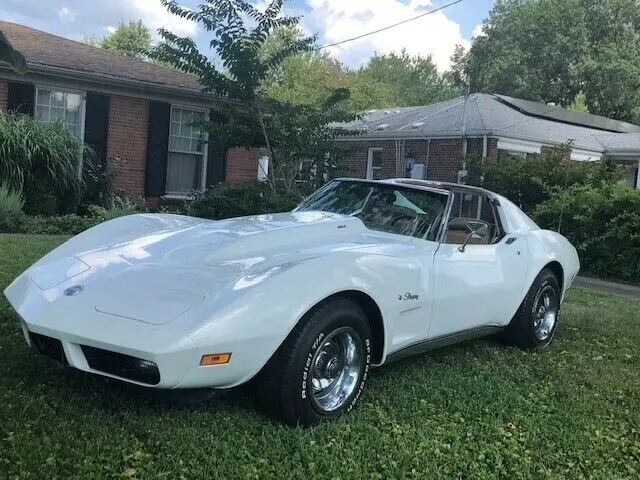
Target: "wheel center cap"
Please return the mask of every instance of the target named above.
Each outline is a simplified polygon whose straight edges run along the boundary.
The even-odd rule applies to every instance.
[[[336,356],[333,356],[327,363],[326,369],[326,373],[327,377],[332,378],[336,376],[341,368],[340,361]]]

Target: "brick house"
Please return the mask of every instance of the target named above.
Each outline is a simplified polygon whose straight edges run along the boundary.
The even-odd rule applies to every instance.
[[[372,179],[405,176],[407,163],[414,165],[411,175],[415,178],[456,182],[463,173],[465,158],[469,155],[480,156],[491,161],[509,155],[526,155],[539,154],[543,148],[572,141],[571,159],[575,161],[596,161],[606,155],[615,161],[631,166],[628,182],[632,186],[640,189],[640,126],[593,115],[573,112],[557,107],[499,95],[473,94],[467,100],[463,97],[427,106],[370,111],[365,114],[363,119],[347,125],[350,129],[358,130],[360,135],[339,140],[351,152],[347,165],[347,175]]]
[[[0,111],[12,110],[35,116],[45,122],[62,120],[95,151],[99,160],[113,162],[116,166],[116,188],[121,194],[134,198],[183,197],[192,190],[229,180],[236,181],[244,175],[243,165],[255,160],[256,152],[239,149],[226,152],[217,147],[214,138],[206,144],[190,124],[194,118],[203,118],[215,115],[216,98],[203,94],[196,78],[179,72],[12,23],[0,22],[0,28],[14,48],[22,53],[27,61],[28,69],[26,75],[18,75],[0,65]],[[227,175],[227,153],[234,160]]]
[[[99,160],[110,162],[116,167],[116,188],[121,195],[154,203],[161,198],[183,198],[192,191],[223,182],[235,184],[256,181],[259,171],[258,164],[265,152],[258,149],[223,149],[213,138],[204,143],[190,124],[194,118],[214,118],[220,100],[202,93],[196,77],[12,23],[0,22],[0,28],[14,48],[25,56],[29,69],[23,77],[0,65],[0,111],[15,110],[34,116],[43,121],[64,120],[96,153]],[[467,154],[496,160],[504,154],[527,155],[539,153],[546,146],[572,141],[574,146],[571,157],[575,161],[599,160],[605,154],[617,161],[631,166],[629,184],[640,188],[640,126],[499,95],[473,94],[466,101],[462,97],[432,105],[367,112],[363,119],[348,126],[361,131],[360,135],[338,140],[349,152],[345,175],[366,178],[405,177],[408,160],[414,165],[411,176],[444,181],[458,181]]]

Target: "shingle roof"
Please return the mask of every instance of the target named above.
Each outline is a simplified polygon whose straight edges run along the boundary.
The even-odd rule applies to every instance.
[[[609,133],[603,130],[570,124],[526,114],[502,101],[497,96],[485,94],[472,94],[469,98],[467,109],[466,134],[470,136],[492,135],[529,140],[547,144],[562,143],[571,140],[577,148],[602,152],[606,148],[598,137],[603,136],[627,135],[620,133]],[[347,128],[359,130],[363,138],[384,139],[443,137],[461,136],[465,109],[464,96],[450,100],[426,106],[370,111],[364,114],[364,119],[347,124]],[[640,126],[627,124],[639,131]],[[640,141],[634,146],[640,149]]]
[[[22,53],[30,67],[41,65],[77,72],[82,72],[106,80],[119,80],[140,82],[152,85],[199,93],[201,89],[196,77],[156,65],[57,36],[18,24],[0,21],[0,28],[14,48]]]
[[[613,153],[627,151],[640,151],[640,133],[634,132],[635,133],[615,134],[615,133],[600,135],[597,138],[607,151]]]

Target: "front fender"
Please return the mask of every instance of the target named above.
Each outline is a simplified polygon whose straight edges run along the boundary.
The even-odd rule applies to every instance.
[[[217,351],[232,351],[236,362],[240,362],[236,378],[229,378],[231,384],[219,386],[232,387],[248,381],[259,372],[307,312],[328,297],[344,291],[359,291],[371,297],[380,309],[385,327],[385,346],[391,342],[393,320],[406,305],[399,305],[398,292],[407,291],[406,285],[415,285],[423,283],[423,268],[417,260],[404,260],[391,256],[367,253],[355,253],[346,251],[270,268],[264,272],[242,277],[230,285],[226,294],[235,298],[228,306],[212,314],[210,320],[189,334],[197,344],[204,349],[209,345],[216,345]],[[428,301],[426,295],[419,295],[419,299],[410,306],[414,311]],[[427,322],[423,321],[424,331],[420,334],[426,334]],[[238,293],[244,289],[248,290],[243,295]]]

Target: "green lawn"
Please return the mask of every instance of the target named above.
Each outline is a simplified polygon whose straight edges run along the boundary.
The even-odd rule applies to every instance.
[[[567,298],[556,343],[545,353],[532,353],[504,347],[491,340],[471,342],[410,359],[373,371],[358,407],[345,420],[305,430],[282,427],[255,411],[250,393],[240,392],[196,406],[177,406],[136,394],[110,380],[62,369],[27,348],[14,313],[2,296],[0,307],[0,478],[157,478],[176,479],[279,478],[509,478],[640,478],[640,303],[573,289]],[[0,290],[41,255],[62,241],[62,237],[0,235]]]

